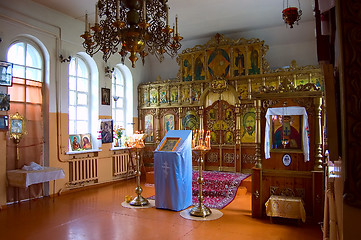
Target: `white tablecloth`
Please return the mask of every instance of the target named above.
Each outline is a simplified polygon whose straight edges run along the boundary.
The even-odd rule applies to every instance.
[[[48,167],[44,167],[44,169],[43,170],[39,170],[29,171],[19,169],[15,170],[11,170],[7,171],[7,175],[8,185],[15,187],[19,187],[26,188],[31,185],[34,184],[47,182],[53,180],[59,179],[65,177],[64,170],[60,168]]]

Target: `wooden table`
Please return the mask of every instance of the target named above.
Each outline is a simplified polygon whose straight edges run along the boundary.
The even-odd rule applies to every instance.
[[[281,196],[275,195],[271,195],[270,197],[265,204],[266,208],[266,212],[267,216],[270,216],[271,223],[272,221],[272,217],[279,217],[295,219],[301,219],[303,223],[304,222],[306,221],[306,214],[303,202],[303,200],[299,197]]]
[[[45,168],[41,170],[37,170],[29,171],[20,169],[12,170],[8,170],[7,173],[7,181],[8,185],[13,187],[20,188],[25,188],[29,187],[34,184],[43,183],[51,181],[54,181],[53,184],[53,194],[55,195],[55,180],[58,179],[63,178],[65,177],[64,170],[61,168],[49,167],[43,167]],[[19,203],[19,198],[18,201]]]

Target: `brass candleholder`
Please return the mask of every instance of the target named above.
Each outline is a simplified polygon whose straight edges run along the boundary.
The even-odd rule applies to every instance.
[[[203,204],[203,200],[202,185],[204,181],[202,174],[203,169],[204,155],[211,149],[209,148],[193,148],[192,151],[198,155],[199,155],[198,162],[198,167],[199,175],[197,179],[199,192],[198,195],[198,202],[195,207],[193,207],[189,213],[193,216],[200,217],[205,217],[211,214],[212,213],[210,209],[206,206]]]
[[[140,153],[142,149],[143,148],[131,148],[135,150],[135,152],[134,152],[137,164],[137,169],[136,173],[137,181],[137,186],[135,190],[135,192],[137,195],[133,200],[129,202],[130,205],[135,206],[144,206],[149,204],[149,201],[145,198],[141,196],[142,190],[141,185],[140,187],[140,182],[141,170],[140,172],[141,158]]]

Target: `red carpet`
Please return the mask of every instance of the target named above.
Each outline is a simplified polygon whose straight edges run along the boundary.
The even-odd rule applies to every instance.
[[[202,174],[204,181],[202,186],[203,194],[203,202],[206,206],[210,208],[221,209],[228,205],[235,198],[238,188],[243,180],[247,178],[251,174],[246,174],[230,172],[207,171],[203,171]],[[193,171],[192,185],[193,199],[193,204],[198,203],[198,185],[197,181],[198,175],[198,171]]]
[[[210,208],[219,209],[223,208],[233,201],[236,195],[238,188],[243,180],[250,176],[250,174],[246,174],[230,172],[207,171],[203,171],[202,174],[204,181],[202,186],[203,194],[203,204]],[[193,198],[192,200],[194,205],[198,203],[198,185],[197,181],[198,175],[198,171],[193,171],[192,178],[192,192]],[[155,199],[155,196],[152,196],[147,199]]]

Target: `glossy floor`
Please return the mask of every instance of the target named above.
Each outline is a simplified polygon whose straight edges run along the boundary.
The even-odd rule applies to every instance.
[[[300,239],[305,240],[322,239],[322,233],[319,226],[315,225],[302,224],[298,225],[296,221],[275,221],[272,225],[268,219],[256,219],[251,217],[251,195],[240,189],[234,201],[222,210],[223,216],[217,220],[209,221],[196,221],[188,220],[180,216],[180,212],[153,208],[141,209],[122,208],[121,204],[124,200],[126,195],[134,195],[135,179],[125,181],[110,185],[62,195],[55,198],[54,202],[52,198],[39,199],[28,202],[12,205],[0,211],[0,239],[7,240],[43,239],[62,240],[70,239],[75,240],[151,239],[196,239],[200,240],[223,239],[261,240],[270,239],[284,240],[289,239],[295,240]],[[147,187],[142,184],[143,191],[142,196],[147,197],[154,195],[154,187]]]

